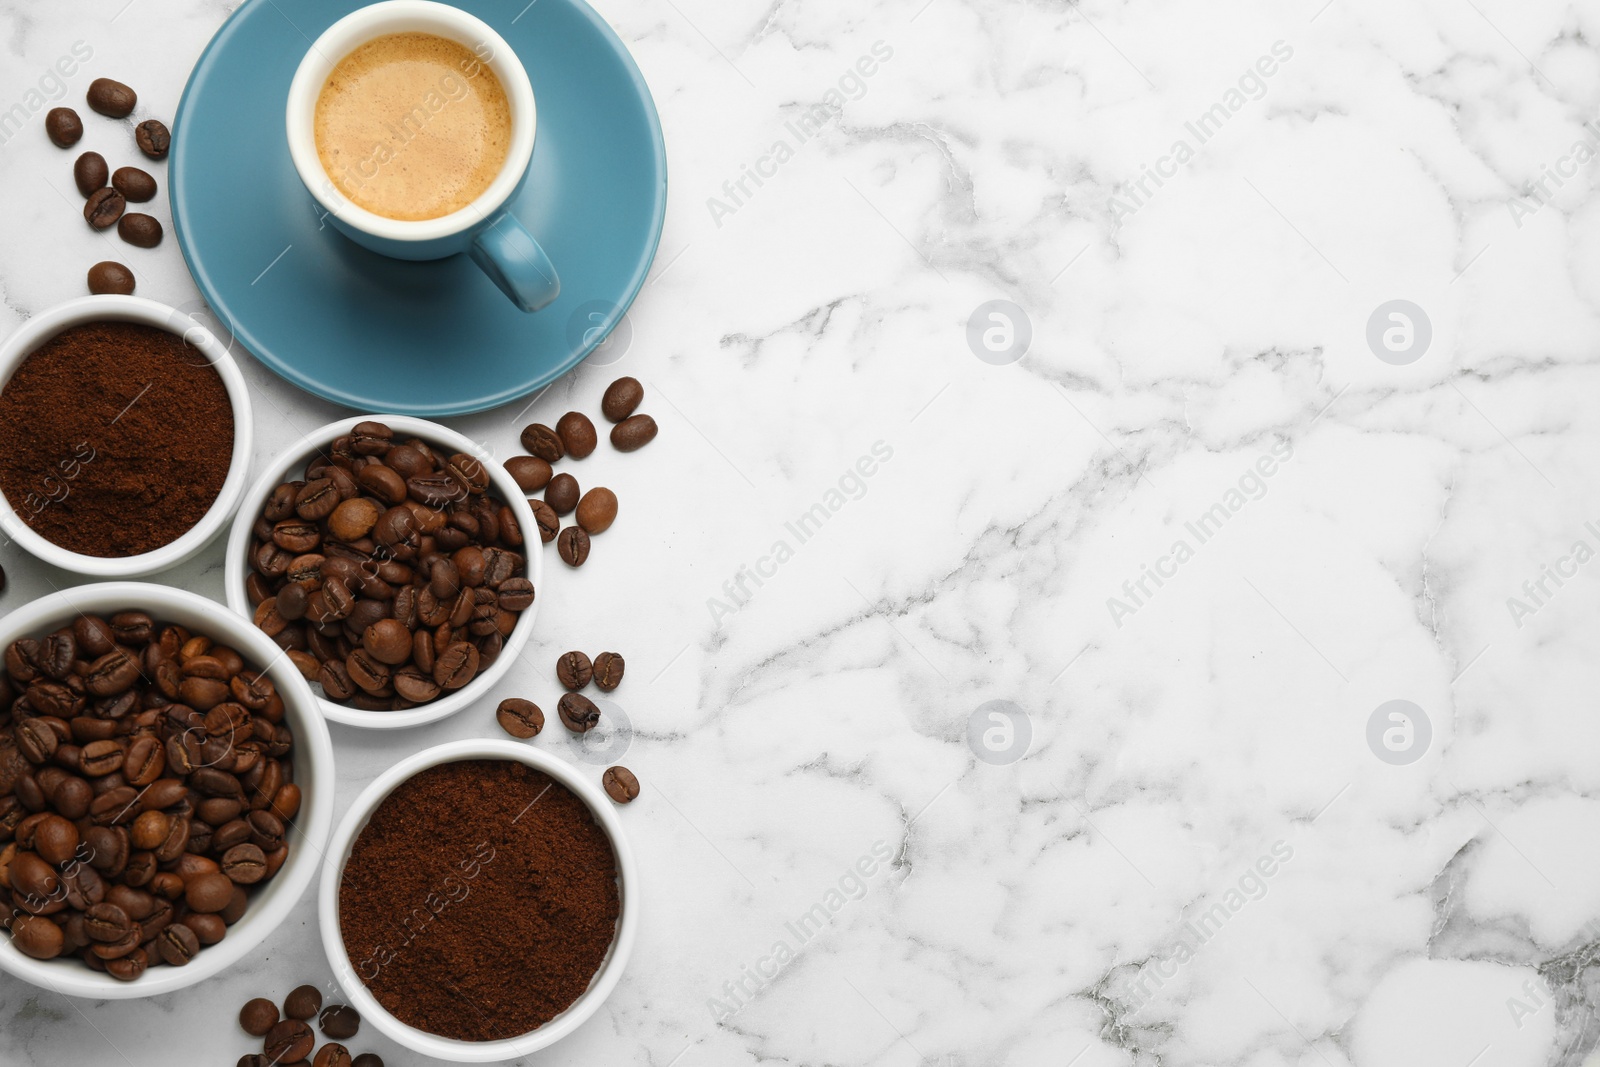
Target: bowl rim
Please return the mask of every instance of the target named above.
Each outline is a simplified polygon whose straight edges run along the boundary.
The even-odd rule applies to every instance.
[[[196,555],[226,526],[240,503],[247,482],[253,443],[253,414],[246,383],[227,346],[192,315],[148,298],[108,294],[75,298],[53,306],[29,318],[0,343],[0,391],[22,363],[47,340],[69,328],[95,321],[124,321],[157,327],[182,338],[201,351],[221,378],[230,401],[234,420],[233,447],[227,474],[218,495],[201,519],[177,539],[142,554],[120,557],[96,557],[73,552],[44,538],[25,523],[0,491],[0,528],[31,555],[50,565],[88,577],[114,579],[141,578],[173,567]]]
[[[214,601],[188,591],[151,583],[107,582],[73,587],[42,597],[0,618],[0,648],[20,637],[52,628],[62,619],[83,612],[103,612],[112,608],[145,610],[159,619],[172,619],[174,613],[193,614],[207,620],[190,628],[224,641],[269,674],[284,699],[287,720],[293,724],[296,752],[295,780],[307,794],[295,824],[301,840],[271,884],[275,893],[268,901],[253,903],[221,942],[207,948],[188,965],[155,967],[128,983],[89,969],[76,960],[34,960],[15,947],[9,937],[0,937],[0,970],[38,987],[66,995],[97,999],[137,999],[165,994],[199,984],[244,960],[281,925],[304,896],[326,854],[326,842],[332,828],[335,784],[334,753],[327,726],[315,711],[314,697],[309,686],[270,639]]]
[[[337,420],[302,434],[297,442],[278,454],[243,495],[232,525],[225,553],[224,587],[228,606],[253,625],[253,610],[246,592],[248,546],[257,512],[286,474],[303,464],[313,454],[363,421],[378,421],[387,425],[398,434],[439,441],[479,457],[503,501],[514,510],[524,535],[524,554],[527,575],[535,587],[535,602],[521,614],[498,659],[463,688],[419,707],[402,711],[366,711],[316,696],[325,718],[344,725],[375,729],[399,729],[436,722],[460,712],[500,681],[527,644],[539,611],[544,555],[528,498],[486,446],[436,422],[414,416],[368,413]]]
[[[397,1043],[417,1053],[455,1062],[487,1062],[513,1059],[543,1049],[569,1035],[597,1011],[617,985],[629,959],[642,914],[637,864],[616,806],[574,766],[545,751],[517,741],[488,738],[469,738],[433,746],[398,762],[369,784],[344,813],[330,840],[318,890],[318,922],[325,952],[337,981],[361,1016]],[[379,805],[399,784],[431,766],[471,759],[516,760],[550,775],[586,803],[609,838],[616,858],[621,899],[616,932],[610,949],[584,992],[569,1007],[543,1026],[514,1038],[477,1042],[446,1038],[407,1025],[388,1012],[354,972],[340,934],[338,892],[351,847]]]

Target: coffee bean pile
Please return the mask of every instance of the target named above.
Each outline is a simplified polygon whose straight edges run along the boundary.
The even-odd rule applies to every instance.
[[[592,454],[599,443],[596,428],[588,416],[572,410],[561,417],[554,428],[541,423],[530,424],[521,433],[521,444],[531,454],[509,458],[504,466],[525,493],[544,492],[543,500],[530,500],[543,544],[555,540],[561,560],[572,567],[582,566],[589,556],[592,538],[610,528],[618,515],[618,499],[611,489],[597,486],[584,493],[571,473],[555,473],[552,465],[565,458],[582,459]],[[622,452],[633,452],[653,440],[659,429],[651,416],[634,413],[644,396],[642,384],[630,376],[613,381],[602,397],[602,414],[615,424],[609,436],[613,447]],[[562,529],[560,517],[575,513],[575,523]]]
[[[281,1018],[278,1006],[266,998],[254,998],[242,1006],[239,1015],[240,1026],[249,1035],[263,1039],[262,1052],[243,1055],[237,1062],[237,1067],[282,1067],[308,1063],[313,1067],[383,1067],[383,1059],[373,1052],[353,1056],[343,1043],[356,1035],[361,1020],[355,1009],[346,1005],[322,1006],[322,994],[315,986],[303,985],[292,990],[284,1000]],[[324,1036],[332,1039],[313,1052],[316,1040],[309,1021],[316,1018]]]
[[[5,649],[0,705],[0,880],[14,908],[8,927],[16,948],[37,960],[75,955],[91,968],[131,982],[153,965],[183,966],[224,935],[249,907],[247,888],[273,879],[289,855],[290,826],[302,803],[290,756],[293,746],[282,700],[269,677],[249,666],[237,652],[135,609],[103,617],[87,615],[43,637],[20,639]]]
[[[138,167],[124,166],[111,173],[103,155],[89,150],[80,155],[73,165],[74,182],[85,201],[84,218],[98,232],[115,225],[122,240],[138,248],[152,248],[161,243],[164,233],[161,223],[153,215],[125,210],[128,204],[149,202],[159,190],[155,178]],[[128,85],[104,77],[91,83],[85,98],[91,110],[114,119],[124,119],[137,107],[137,94]],[[132,294],[136,284],[132,273],[124,264],[105,260],[91,267],[86,278],[91,294]],[[83,138],[84,126],[80,116],[72,108],[60,107],[47,112],[45,123],[46,136],[60,148],[74,147]],[[153,161],[165,160],[170,149],[171,133],[161,120],[149,119],[136,124],[133,135],[138,150]]]
[[[282,647],[307,679],[319,684],[327,699],[366,710],[401,710],[425,704],[468,684],[499,656],[521,613],[533,604],[536,590],[525,574],[524,537],[513,510],[490,493],[489,470],[473,455],[443,453],[417,438],[398,442],[388,425],[367,420],[310,461],[303,478],[278,485],[255,522],[247,587],[256,625]]]

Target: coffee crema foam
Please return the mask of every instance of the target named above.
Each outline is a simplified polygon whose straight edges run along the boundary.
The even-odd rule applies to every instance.
[[[449,215],[475,201],[502,171],[508,153],[512,126],[510,102],[497,77],[476,53],[460,43],[428,33],[412,32],[380,36],[358,47],[336,64],[318,96],[314,116],[314,135],[320,162],[331,180],[355,204],[378,215],[401,221],[421,221]]]

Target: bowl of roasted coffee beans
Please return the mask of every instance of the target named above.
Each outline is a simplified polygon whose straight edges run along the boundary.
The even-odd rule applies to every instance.
[[[405,416],[360,416],[323,426],[276,460],[245,495],[229,539],[225,580],[228,603],[269,637],[317,690],[325,717],[344,724],[372,728],[408,727],[443,719],[479,699],[501,678],[524,646],[533,627],[542,562],[537,526],[525,496],[505,468],[477,443],[437,423]]]
[[[524,1058],[572,1033],[597,1012],[621,979],[641,919],[640,873],[616,807],[587,774],[548,752],[507,739],[465,739],[436,746],[402,760],[373,781],[346,810],[330,841],[317,893],[321,939],[336,978],[360,1018],[427,1061],[489,1062]]]
[[[33,316],[0,343],[0,527],[33,556],[64,570],[104,579],[137,578],[170,568],[193,556],[226,527],[246,488],[252,447],[251,408],[244,380],[225,344],[190,315],[155,301],[118,294],[74,299]]]
[[[11,904],[0,944],[0,969],[53,992],[94,999],[142,998],[196,985],[249,955],[286,917],[316,873],[332,823],[333,756],[329,734],[307,683],[265,635],[221,606],[189,592],[149,584],[110,583],[73,588],[30,603],[0,619],[0,883]]]

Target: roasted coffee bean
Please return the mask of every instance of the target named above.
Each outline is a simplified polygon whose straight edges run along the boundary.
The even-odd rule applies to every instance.
[[[321,478],[308,482],[297,491],[295,501],[295,511],[300,518],[312,521],[320,520],[329,516],[341,502],[337,489],[331,479]]]
[[[642,401],[644,393],[641,383],[635,378],[626,376],[613,381],[604,392],[601,403],[601,410],[606,419],[614,423],[620,423],[632,415]]]
[[[526,427],[521,434],[521,443],[526,451],[547,463],[554,463],[563,458],[565,451],[560,435],[549,426],[539,423],[534,423]]]
[[[566,454],[576,459],[583,459],[592,454],[597,444],[597,433],[593,423],[586,415],[575,411],[570,411],[563,415],[558,421],[555,429],[561,440]]]
[[[470,682],[479,669],[479,652],[475,646],[465,641],[457,641],[445,648],[437,657],[432,679],[443,688],[449,690],[459,689]]]
[[[532,606],[535,600],[535,587],[527,578],[510,578],[501,582],[496,589],[498,605],[503,612],[519,613]]]
[[[404,663],[410,655],[412,646],[412,634],[400,621],[393,619],[381,619],[365,628],[362,639],[364,649],[382,663],[393,666]]]
[[[587,560],[590,549],[590,538],[586,531],[577,526],[571,526],[561,531],[557,539],[558,552],[564,563],[575,568],[581,566]]]
[[[63,148],[73,147],[79,141],[84,133],[81,119],[73,109],[65,107],[52,108],[47,114],[44,125],[48,138],[57,146]]]
[[[274,851],[283,845],[285,834],[284,822],[269,810],[251,811],[247,821],[250,831],[250,841],[265,853]]]
[[[132,925],[133,921],[125,909],[114,903],[101,902],[88,907],[84,912],[84,931],[91,941],[99,943],[114,943],[124,939]]]
[[[212,913],[219,912],[226,907],[232,898],[234,883],[226,874],[217,872],[197,875],[186,883],[185,900],[190,910],[201,913]]]
[[[355,1009],[346,1005],[332,1005],[323,1009],[319,1018],[320,1027],[324,1035],[335,1040],[344,1041],[354,1037],[359,1028],[360,1018]]]
[[[305,984],[294,988],[287,996],[284,1002],[284,1018],[302,1020],[310,1020],[318,1014],[322,1005],[322,994],[316,986]]]
[[[143,203],[152,200],[158,191],[157,181],[148,173],[138,167],[124,166],[112,173],[110,180],[112,187],[123,194],[125,200],[131,203]]]
[[[588,655],[580,651],[570,651],[561,655],[557,661],[556,672],[559,682],[570,691],[577,691],[587,686],[593,677],[593,665]]]
[[[139,123],[135,130],[136,143],[140,151],[149,158],[158,160],[166,158],[170,148],[171,134],[166,125],[158,120],[151,119]]]
[[[311,1067],[352,1067],[352,1056],[344,1045],[337,1042],[329,1042],[317,1050]]]
[[[625,667],[624,658],[619,654],[607,651],[600,654],[594,659],[594,680],[598,688],[605,692],[614,691],[620,684],[623,678]]]
[[[143,975],[149,965],[149,957],[143,948],[137,948],[127,955],[105,962],[105,971],[113,977],[122,981],[134,981]]]
[[[279,1012],[275,1002],[259,997],[250,1000],[240,1009],[239,1020],[242,1030],[253,1036],[263,1037],[279,1022]]]
[[[597,535],[610,528],[617,515],[618,507],[617,497],[609,488],[595,487],[586,492],[578,503],[576,510],[576,520],[585,531],[592,535]]]
[[[471,495],[482,494],[489,485],[490,479],[487,468],[478,458],[466,453],[455,453],[449,457],[444,471]]]
[[[392,684],[398,696],[405,700],[414,704],[424,703],[435,699],[443,689],[431,676],[431,665],[426,673],[420,664],[403,668],[393,675]]]
[[[580,497],[580,489],[577,481],[571,474],[561,473],[553,477],[545,490],[544,502],[559,515],[570,514],[578,504]]]
[[[130,830],[130,837],[133,847],[143,850],[155,850],[166,841],[171,828],[171,818],[162,811],[144,811],[134,821]]]
[[[354,427],[349,436],[351,451],[357,455],[370,456],[381,456],[389,450],[393,437],[393,431],[385,424],[375,421],[363,421]]]
[[[143,248],[153,248],[161,243],[163,236],[163,229],[159,221],[151,215],[140,213],[129,213],[121,216],[118,225],[119,236],[128,243]]]
[[[614,426],[610,434],[611,443],[618,451],[631,452],[640,449],[649,443],[656,437],[658,430],[657,423],[647,414],[633,414]]]
[[[538,491],[548,484],[552,476],[552,469],[550,463],[536,456],[516,456],[507,460],[504,465],[508,472],[525,493]]]
[[[302,1061],[310,1056],[315,1043],[315,1037],[308,1024],[300,1019],[288,1018],[274,1025],[265,1036],[263,1052],[271,1062],[285,1066]]]
[[[255,844],[246,843],[233,846],[224,853],[220,866],[221,872],[236,884],[249,885],[254,884],[262,880],[266,872],[266,858],[262,849]]]
[[[640,792],[640,787],[637,777],[628,768],[621,766],[608,767],[602,777],[602,784],[609,797],[618,804],[626,804],[637,798]]]
[[[329,524],[330,530],[335,537],[342,541],[350,542],[365,537],[371,530],[384,510],[369,497],[354,497],[340,503],[331,516]]]
[[[117,695],[132,687],[141,677],[140,667],[136,659],[124,649],[117,648],[98,658],[90,664],[84,678],[88,691],[95,696],[104,697]]]
[[[346,658],[346,669],[352,681],[363,691],[375,695],[385,695],[389,687],[391,672],[389,667],[363,648],[357,648]]]
[[[44,860],[58,866],[67,863],[74,855],[80,840],[79,830],[73,822],[58,814],[46,814],[33,830],[33,847]]]
[[[16,917],[10,924],[12,943],[24,954],[35,959],[44,960],[54,959],[62,952],[65,938],[61,927],[47,917],[26,914]]]
[[[42,764],[48,761],[54,755],[61,739],[42,718],[24,720],[14,731],[18,751],[31,763]]]
[[[157,950],[166,963],[175,966],[185,965],[197,955],[200,949],[200,942],[194,931],[186,925],[180,923],[166,926],[157,936],[155,942]]]
[[[73,173],[75,183],[81,195],[87,198],[97,190],[106,186],[109,175],[109,168],[103,156],[93,151],[81,154],[74,163]]]
[[[360,487],[371,493],[384,503],[392,506],[404,503],[408,495],[408,486],[406,480],[397,472],[381,462],[373,462],[365,465],[356,473],[356,480]]]
[[[131,271],[123,264],[113,261],[103,261],[93,265],[89,270],[87,276],[87,286],[92,295],[132,295],[137,284]]]
[[[112,188],[106,187],[94,191],[89,197],[83,209],[84,218],[95,230],[104,230],[116,223],[121,217],[125,209],[125,200],[121,193]]]
[[[540,733],[544,724],[544,716],[542,710],[532,702],[521,698],[508,698],[499,703],[496,714],[497,722],[509,734],[518,738],[530,738]]]
[[[86,94],[87,103],[92,110],[112,118],[124,118],[133,111],[137,103],[137,95],[132,88],[120,82],[106,78],[98,78],[91,83]]]
[[[600,712],[593,702],[579,694],[570,692],[563,695],[558,702],[558,715],[564,726],[575,733],[585,733],[594,728],[599,722]]]
[[[384,1062],[379,1054],[371,1053],[364,1053],[355,1057],[352,1063],[351,1067],[385,1067]]]

